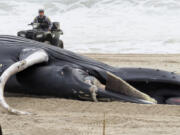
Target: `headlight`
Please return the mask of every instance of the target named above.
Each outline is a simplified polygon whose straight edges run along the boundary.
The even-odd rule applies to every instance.
[[[42,38],[43,36],[43,34],[40,34],[36,35],[36,38]]]
[[[53,39],[55,36],[55,34],[52,34]]]
[[[23,34],[20,34],[20,37],[25,37],[27,35]]]

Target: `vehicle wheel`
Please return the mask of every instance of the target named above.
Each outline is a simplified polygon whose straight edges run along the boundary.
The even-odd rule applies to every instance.
[[[57,45],[61,48],[64,48],[64,44],[62,40],[59,40],[59,44]]]
[[[21,31],[17,33],[17,36],[21,37],[25,37],[24,38],[26,37],[26,32],[25,31]],[[22,36],[22,35],[23,35],[24,36]]]
[[[58,39],[53,39],[52,44],[52,45],[62,48],[64,48],[64,45],[62,40]]]

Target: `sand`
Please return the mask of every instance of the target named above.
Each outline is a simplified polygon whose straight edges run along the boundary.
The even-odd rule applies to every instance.
[[[7,100],[9,104],[16,108],[34,113],[35,114],[27,116],[23,116],[9,115],[0,108],[0,122],[3,129],[4,135],[73,135],[103,135],[103,131],[105,135],[158,135],[162,134],[163,135],[167,134],[172,135],[180,135],[180,106],[170,105],[146,105],[130,103],[112,102],[106,103],[100,102],[96,103],[92,102],[85,102],[72,100],[53,98],[27,97],[8,97]],[[176,73],[180,73],[180,55],[151,55],[129,54],[122,55],[92,54],[83,54],[85,55],[109,64],[120,67],[139,67],[158,68],[176,72]],[[103,126],[105,127],[103,130]]]

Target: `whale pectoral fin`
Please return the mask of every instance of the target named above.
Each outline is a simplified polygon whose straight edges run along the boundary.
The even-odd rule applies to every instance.
[[[125,81],[121,78],[109,72],[107,72],[106,90],[110,91],[111,92],[123,94],[127,96],[128,96],[144,100],[154,103],[156,103],[156,100],[152,98],[148,95],[138,90]]]
[[[13,114],[29,114],[29,113],[21,111],[14,109],[8,105],[6,101],[5,102],[4,93],[4,88],[7,81],[11,76],[26,69],[27,68],[33,65],[44,62],[47,62],[49,58],[48,55],[45,50],[37,48],[25,48],[27,49],[23,49],[19,57],[20,61],[17,62],[8,67],[2,74],[0,77],[0,103],[3,108],[9,112]]]

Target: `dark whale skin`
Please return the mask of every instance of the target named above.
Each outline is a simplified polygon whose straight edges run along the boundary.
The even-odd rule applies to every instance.
[[[14,63],[20,60],[20,55],[23,49],[28,48],[39,48],[43,49],[47,52],[50,60],[46,63],[35,65],[11,77],[5,87],[5,91],[12,92],[29,94],[38,95],[42,95],[60,97],[66,98],[81,99],[82,95],[78,92],[82,90],[85,94],[89,94],[89,86],[83,82],[83,78],[90,75],[96,77],[101,83],[105,85],[107,80],[107,71],[112,73],[126,81],[139,90],[153,97],[160,103],[164,103],[167,98],[180,96],[180,76],[174,73],[161,70],[144,68],[119,68],[113,67],[103,63],[72,52],[67,50],[48,45],[19,37],[6,35],[1,35],[0,38],[0,76],[4,70]],[[104,92],[100,91],[97,95],[98,98],[112,98],[115,100],[119,100],[106,93],[104,96]],[[91,100],[91,96],[87,96],[87,100]]]

